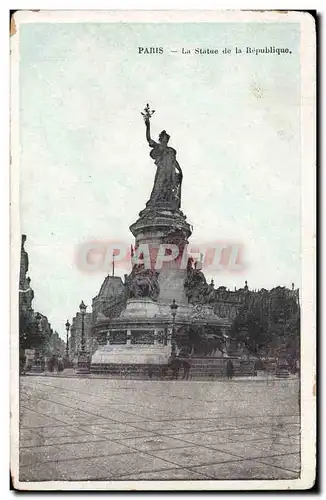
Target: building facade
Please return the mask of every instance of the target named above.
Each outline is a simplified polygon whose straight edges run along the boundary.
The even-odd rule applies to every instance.
[[[25,248],[25,244],[27,239],[26,235],[22,235],[21,246],[20,272],[19,281],[19,334],[20,356],[22,364],[24,359],[28,361],[29,365],[38,365],[39,370],[43,369],[44,361],[48,355],[51,344],[51,337],[53,333],[50,322],[45,315],[34,311],[33,306],[34,292],[31,286],[31,280],[28,275],[29,267],[29,259],[28,254]]]

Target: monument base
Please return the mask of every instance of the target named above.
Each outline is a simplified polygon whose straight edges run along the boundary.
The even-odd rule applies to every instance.
[[[77,358],[76,373],[77,375],[88,374],[90,373],[90,359],[88,354],[86,353],[80,353]]]
[[[167,365],[171,352],[172,348],[170,344],[165,346],[161,345],[132,345],[125,344],[123,345],[110,345],[102,346],[93,354],[91,364],[91,369],[93,372],[96,367],[112,364],[129,365]]]
[[[44,372],[44,368],[39,364],[33,364],[30,369],[29,372],[32,373],[42,373]]]
[[[286,360],[280,360],[277,365],[276,368],[276,376],[279,378],[288,378],[290,374],[289,370],[289,366]]]
[[[116,353],[106,354],[102,350],[102,357],[99,356],[99,351],[92,357],[91,373],[96,374],[134,378],[172,379],[173,375],[171,370],[168,365],[168,361],[171,350],[171,346],[167,346],[169,349],[165,356],[155,356],[154,352],[150,354],[149,352],[145,353],[145,348],[136,346],[139,349],[131,349],[129,357],[126,354],[126,346],[119,346],[125,348],[121,350],[119,357]],[[210,380],[227,378],[226,368],[228,360],[231,359],[234,367],[234,377],[252,376],[256,375],[255,368],[253,360],[242,360],[238,358],[228,357],[221,358],[213,357],[190,357],[185,359],[190,365],[189,378],[195,380]],[[179,379],[183,379],[184,371],[182,365],[179,372]]]
[[[254,360],[243,360],[236,357],[227,356],[223,357],[206,356],[204,357],[192,357],[188,358],[191,365],[190,373],[190,377],[194,379],[209,378],[215,379],[216,378],[226,377],[226,368],[228,360],[232,361],[234,368],[234,377],[249,376],[256,376]]]

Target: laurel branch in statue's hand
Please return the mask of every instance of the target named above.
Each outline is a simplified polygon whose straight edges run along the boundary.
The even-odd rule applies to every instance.
[[[149,104],[148,103],[144,109],[144,112],[141,112],[142,115],[144,119],[146,125],[149,124],[150,119],[155,112],[155,110],[151,110],[149,106]]]

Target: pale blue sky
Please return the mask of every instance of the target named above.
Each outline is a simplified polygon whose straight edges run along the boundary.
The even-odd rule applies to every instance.
[[[300,285],[300,97],[299,24],[141,24],[113,23],[45,24],[20,25],[20,140],[21,232],[26,233],[35,308],[48,316],[54,328],[63,336],[65,320],[73,316],[81,300],[90,305],[106,273],[86,274],[76,268],[74,257],[77,245],[90,239],[133,241],[129,228],[149,198],[155,172],[146,141],[144,126],[140,112],[148,101],[156,111],[152,123],[153,137],[166,128],[184,174],[182,209],[194,227],[192,241],[232,240],[244,244],[248,270],[241,275],[226,273],[213,276],[217,285],[242,286],[245,278],[253,288]],[[186,56],[168,53],[168,49],[187,47],[228,48],[264,45],[291,48],[292,55],[226,55]],[[164,46],[165,55],[137,55],[140,46]]]

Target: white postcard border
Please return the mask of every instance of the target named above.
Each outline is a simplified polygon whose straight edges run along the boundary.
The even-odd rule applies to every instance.
[[[316,70],[315,61],[316,55],[314,19],[309,14],[291,11],[142,11],[51,11],[21,11],[15,14],[12,26],[11,47],[11,239],[11,422],[11,468],[15,488],[22,490],[132,490],[137,491],[144,490],[198,490],[267,490],[306,489],[312,486],[315,478],[316,405],[315,396],[316,358],[316,277],[315,273],[316,243],[315,191],[316,187],[316,109]],[[302,312],[301,325],[301,397],[302,439],[301,457],[302,467],[300,479],[293,480],[171,481],[73,481],[19,482],[18,477],[19,403],[19,376],[18,291],[21,235],[19,217],[19,28],[21,24],[35,22],[122,22],[226,22],[298,22],[301,27],[301,121],[302,139],[301,143],[302,173],[302,266],[301,303]]]

